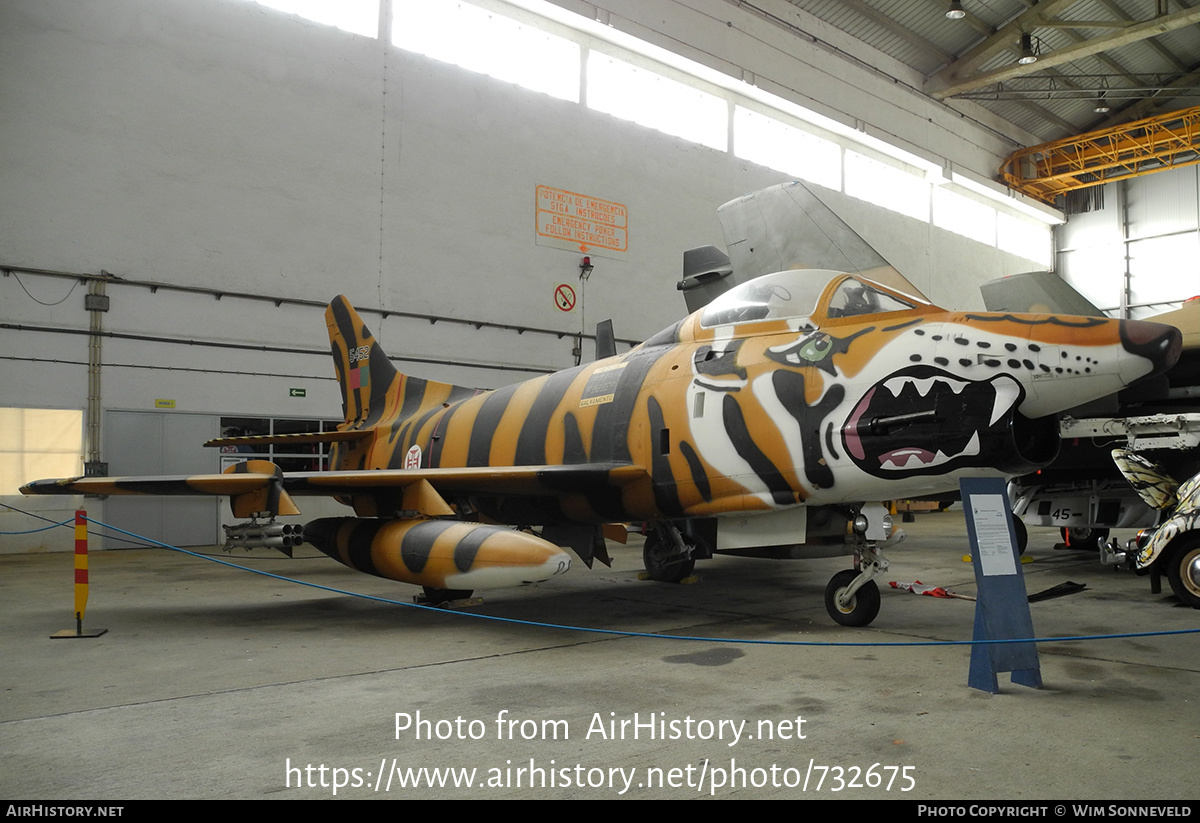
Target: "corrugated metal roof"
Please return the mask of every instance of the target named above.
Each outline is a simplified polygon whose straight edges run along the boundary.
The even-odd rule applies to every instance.
[[[953,105],[956,99],[970,99],[1046,142],[1200,104],[1200,0],[1044,0],[1036,5],[1020,0],[961,0],[967,16],[956,21],[945,18],[951,0],[789,0],[793,5],[925,76],[926,92]],[[1040,59],[1012,76],[1019,56],[1021,33],[1029,34]],[[1119,26],[1137,26],[1154,20],[1170,29],[1152,36],[1135,37]],[[1111,111],[1095,112],[1101,91]],[[1110,24],[1069,26],[1066,22]],[[1000,79],[988,77],[1002,71]]]

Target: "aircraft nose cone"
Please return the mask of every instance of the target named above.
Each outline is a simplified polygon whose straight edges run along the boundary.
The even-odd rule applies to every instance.
[[[1120,322],[1120,336],[1123,348],[1128,352],[1145,358],[1151,362],[1152,368],[1149,374],[1159,374],[1171,367],[1178,361],[1182,348],[1182,332],[1173,326],[1146,321],[1126,320]]]

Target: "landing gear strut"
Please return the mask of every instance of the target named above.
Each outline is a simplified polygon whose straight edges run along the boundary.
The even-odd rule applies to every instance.
[[[694,547],[686,542],[679,530],[673,523],[655,523],[652,531],[646,535],[643,551],[643,562],[650,579],[660,582],[678,583],[693,573],[695,563],[691,555]]]

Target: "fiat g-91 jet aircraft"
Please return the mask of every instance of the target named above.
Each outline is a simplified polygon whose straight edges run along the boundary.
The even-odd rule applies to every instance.
[[[335,298],[325,313],[346,417],[335,433],[218,439],[210,444],[332,442],[330,472],[284,474],[268,461],[250,460],[218,475],[147,478],[79,478],[35,481],[21,489],[25,494],[229,494],[235,516],[253,518],[238,545],[281,545],[277,516],[300,514],[294,497],[329,494],[353,508],[354,516],[319,519],[304,525],[304,539],[342,563],[368,573],[424,586],[431,598],[462,597],[474,589],[545,580],[569,568],[568,546],[586,561],[608,560],[603,539],[628,522],[647,523],[644,559],[652,578],[674,582],[691,573],[695,561],[719,552],[780,557],[854,555],[854,568],[833,576],[825,596],[832,619],[845,625],[866,625],[878,614],[879,590],[873,579],[888,566],[880,550],[896,540],[880,500],[953,491],[962,475],[1023,474],[1051,461],[1058,448],[1056,413],[1168,368],[1179,355],[1180,331],[1159,324],[1088,317],[947,311],[859,276],[827,270],[792,270],[751,279],[626,353],[486,393],[399,373],[345,297]]]

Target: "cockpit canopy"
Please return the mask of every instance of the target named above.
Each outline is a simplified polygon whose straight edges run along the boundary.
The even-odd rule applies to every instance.
[[[664,330],[646,340],[645,345],[668,345],[712,336],[703,330],[735,326],[732,336],[753,335],[770,330],[761,328],[760,324],[785,321],[795,329],[853,322],[844,319],[902,312],[922,314],[941,310],[925,301],[890,289],[860,276],[832,270],[801,269],[783,271],[758,277],[730,289],[681,323]]]
[[[737,286],[716,299],[700,312],[700,323],[703,328],[742,323],[812,318],[833,319],[908,310],[929,305],[923,301],[887,290],[868,280],[841,272],[826,270],[789,270],[763,276]]]

